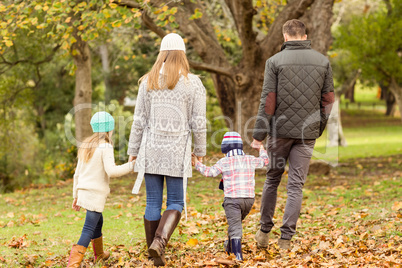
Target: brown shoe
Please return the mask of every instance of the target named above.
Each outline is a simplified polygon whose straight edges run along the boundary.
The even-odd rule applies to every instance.
[[[278,245],[280,249],[282,249],[286,250],[290,249],[290,240],[282,239],[278,239]]]
[[[255,239],[257,243],[257,247],[260,248],[267,248],[269,244],[269,233],[265,233],[260,230],[258,230],[255,236]]]
[[[180,220],[181,216],[181,212],[174,210],[166,210],[161,217],[159,225],[155,233],[155,237],[148,251],[152,257],[154,261],[154,266],[164,266],[166,263],[164,254],[166,246],[172,234]]]
[[[82,261],[85,253],[87,249],[83,246],[74,244],[70,253],[69,261],[67,267],[68,268],[76,268],[80,267]]]
[[[92,240],[93,249],[94,253],[94,261],[95,263],[101,260],[105,260],[109,258],[110,254],[109,252],[103,250],[103,241],[102,236],[98,238]]]

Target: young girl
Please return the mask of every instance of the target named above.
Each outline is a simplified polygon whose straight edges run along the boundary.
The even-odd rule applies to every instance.
[[[237,260],[242,261],[243,259],[241,247],[242,229],[242,221],[249,213],[254,203],[255,191],[255,169],[264,167],[269,161],[267,153],[262,144],[259,150],[259,157],[255,157],[250,155],[245,155],[243,151],[243,145],[240,134],[236,132],[226,132],[224,136],[221,146],[222,153],[226,156],[220,159],[214,166],[210,167],[204,165],[194,156],[193,163],[198,171],[205,176],[210,177],[215,177],[222,173],[224,196],[224,201],[223,205],[228,223],[228,239],[225,251],[229,254],[234,253]]]
[[[94,133],[81,144],[78,153],[78,162],[74,176],[73,199],[72,208],[78,212],[82,206],[86,211],[86,217],[81,236],[77,244],[73,245],[69,258],[68,267],[79,267],[82,261],[88,245],[92,241],[95,262],[101,260],[106,260],[110,254],[103,251],[102,232],[103,218],[102,214],[108,194],[110,193],[109,182],[109,177],[118,177],[129,173],[133,168],[133,163],[131,162],[118,166],[115,165],[114,156],[114,152],[111,139],[114,127],[114,119],[108,112],[96,112],[92,118],[90,123]]]

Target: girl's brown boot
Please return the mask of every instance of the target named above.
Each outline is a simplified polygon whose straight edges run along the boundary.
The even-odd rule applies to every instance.
[[[74,244],[70,253],[69,261],[67,267],[68,268],[76,268],[80,267],[80,265],[83,259],[85,253],[87,249],[83,246],[79,245]]]
[[[102,236],[98,238],[92,240],[93,249],[94,253],[94,261],[97,262],[101,260],[105,260],[109,258],[110,254],[109,252],[103,250],[103,241]]]

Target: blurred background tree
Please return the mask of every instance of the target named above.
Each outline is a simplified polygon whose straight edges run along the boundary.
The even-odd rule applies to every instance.
[[[368,12],[363,16],[356,15],[351,17],[347,24],[341,25],[335,33],[335,45],[339,50],[348,52],[350,63],[353,68],[362,70],[362,79],[368,82],[376,83],[380,86],[386,101],[387,106],[386,115],[394,115],[395,111],[395,101],[398,105],[400,111],[402,108],[402,39],[400,38],[402,35],[402,0],[383,0],[383,2],[375,12]]]

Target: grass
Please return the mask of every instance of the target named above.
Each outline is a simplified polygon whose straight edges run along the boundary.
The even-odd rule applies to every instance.
[[[355,158],[359,158],[381,156],[388,156],[402,154],[402,126],[400,118],[392,118],[384,116],[382,113],[376,111],[356,110],[346,110],[342,112],[341,118],[343,129],[347,144],[347,147],[327,147],[327,132],[325,131],[321,137],[316,141],[315,150],[319,158],[340,161],[344,161]]]
[[[349,100],[344,98],[344,94],[341,98],[341,108],[343,109],[347,108],[357,110],[374,110],[378,111],[385,112],[386,107],[385,100],[381,100],[378,96],[379,95],[378,86],[367,86],[363,85],[358,81],[355,87],[355,96],[354,94],[355,103],[351,103]]]
[[[326,178],[309,176],[304,191],[304,199],[297,236],[294,243],[308,239],[314,232],[328,237],[331,227],[344,233],[352,242],[366,232],[368,237],[380,243],[390,241],[401,242],[402,229],[397,209],[401,207],[402,184],[401,175],[398,168],[402,164],[400,159],[386,159],[382,162],[385,167],[381,174],[364,173],[373,170],[379,162],[375,160],[365,163],[360,163],[364,166],[358,174],[352,172],[354,163],[344,163],[345,166]],[[78,241],[85,216],[84,212],[76,212],[70,209],[71,203],[72,180],[49,187],[33,188],[1,195],[0,212],[0,243],[2,247],[0,258],[0,267],[64,267],[72,244]],[[211,240],[218,249],[214,254],[223,255],[220,243],[224,241],[227,228],[221,203],[224,195],[218,188],[219,179],[205,178],[196,174],[189,182],[188,199],[188,222],[183,220],[172,238],[173,248],[168,250],[168,254],[172,250],[172,261],[181,256],[196,256],[210,251]],[[111,188],[112,192],[104,211],[104,239],[107,248],[113,252],[109,264],[116,268],[119,262],[128,263],[134,259],[139,263],[147,263],[145,252],[145,241],[142,222],[145,203],[144,186],[138,196],[130,194],[134,176],[112,180]],[[258,228],[260,199],[265,176],[260,172],[256,179],[256,204],[244,223],[244,239],[247,244],[245,254],[249,259],[260,252],[253,247],[253,235]],[[279,229],[286,198],[286,175],[279,189],[276,219],[277,225],[273,231],[274,235],[279,235]],[[20,248],[14,248],[9,246],[25,235]],[[198,244],[195,248],[186,244],[190,238],[197,239]],[[92,254],[90,249],[86,256],[88,265]],[[312,239],[311,250],[318,246]],[[359,226],[364,226],[364,233]]]

